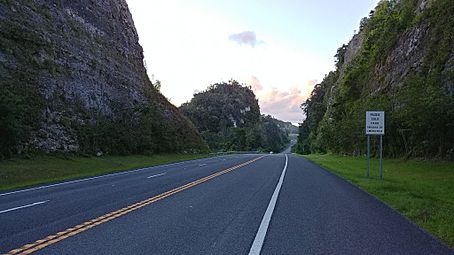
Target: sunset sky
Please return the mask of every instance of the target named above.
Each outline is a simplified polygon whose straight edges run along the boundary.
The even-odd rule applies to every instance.
[[[143,48],[150,78],[160,80],[162,85],[161,92],[176,106],[190,100],[195,92],[202,91],[212,84],[233,79],[252,87],[259,100],[262,113],[297,124],[304,118],[300,106],[311,92],[314,84],[321,81],[328,72],[334,69],[334,56],[338,47],[347,42],[358,28],[360,19],[368,15],[379,0],[358,0],[346,1],[324,0],[232,0],[228,1],[214,0],[153,0],[149,1],[137,0],[127,0],[139,35],[139,41]]]

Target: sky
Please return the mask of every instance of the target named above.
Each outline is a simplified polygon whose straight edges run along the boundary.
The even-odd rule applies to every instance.
[[[258,99],[262,114],[269,114],[279,119],[297,124],[305,118],[300,106],[310,94],[315,84],[319,83],[328,72],[334,69],[334,56],[341,45],[348,42],[358,28],[361,18],[367,16],[380,0],[352,0],[348,1],[328,0],[192,0],[127,0],[139,37],[139,43],[143,46],[148,75],[153,80],[159,80],[161,84],[161,91],[174,105],[178,106],[190,100],[195,93],[205,90],[209,85],[233,79],[252,88]]]

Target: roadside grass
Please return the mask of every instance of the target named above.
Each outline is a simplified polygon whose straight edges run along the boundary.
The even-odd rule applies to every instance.
[[[449,246],[454,248],[454,163],[443,161],[388,159],[383,159],[383,181],[379,177],[379,159],[371,159],[371,178],[367,178],[367,159],[363,157],[354,157],[329,154],[323,155],[316,154],[312,155],[303,155],[308,159],[353,183],[386,203],[426,230],[432,233]]]
[[[36,156],[30,159],[12,159],[0,161],[0,190],[8,190],[43,184],[99,175],[133,169],[153,166],[187,160],[209,157],[209,154],[161,154],[150,156],[143,155],[121,156],[83,157],[79,156]]]

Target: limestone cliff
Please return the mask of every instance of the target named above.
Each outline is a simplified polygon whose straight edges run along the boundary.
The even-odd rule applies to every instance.
[[[138,42],[138,37],[126,0],[1,0],[0,6],[0,88],[3,95],[0,99],[0,108],[4,108],[3,116],[0,120],[0,129],[4,128],[3,152],[11,153],[34,150],[53,151],[96,151],[100,150],[125,153],[146,151],[172,151],[205,148],[204,144],[193,125],[154,88],[147,75],[143,62],[143,51]],[[13,103],[9,98],[16,98]],[[119,146],[127,149],[114,148]]]

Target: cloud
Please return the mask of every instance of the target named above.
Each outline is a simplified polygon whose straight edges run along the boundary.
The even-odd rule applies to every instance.
[[[239,33],[230,35],[229,38],[229,40],[236,42],[241,45],[246,44],[246,45],[250,45],[253,49],[258,44],[263,43],[263,41],[257,41],[256,35],[255,32],[251,31],[246,31]]]
[[[250,84],[252,88],[255,92],[263,90],[263,86],[262,85],[256,76],[251,76],[250,80]]]
[[[318,83],[318,80],[316,79],[312,79],[314,80],[310,80],[305,83],[312,88]]]
[[[302,122],[303,117],[303,113],[300,107],[301,104],[306,100],[307,96],[301,89],[295,87],[285,91],[278,90],[277,87],[265,92],[260,95],[259,100],[261,111],[266,114],[269,114],[279,119],[289,121],[295,124]]]

